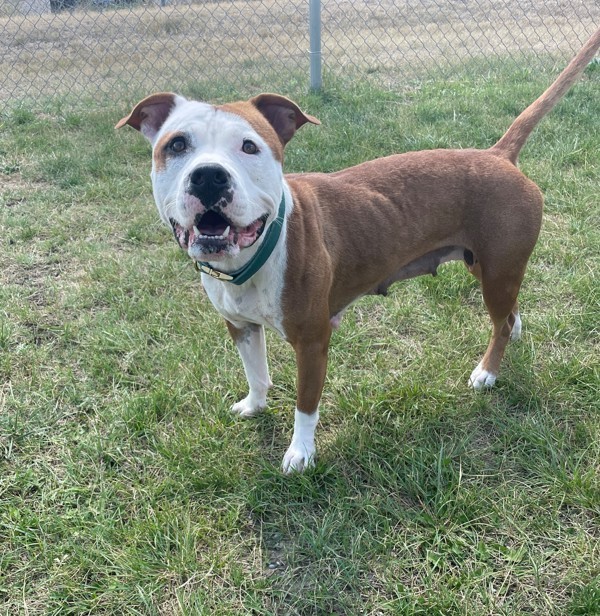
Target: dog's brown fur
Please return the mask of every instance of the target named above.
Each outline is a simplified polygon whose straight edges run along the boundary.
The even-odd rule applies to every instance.
[[[552,109],[580,75],[600,45],[600,29],[592,37],[551,86],[515,120],[503,137],[489,150],[439,150],[405,153],[371,161],[330,174],[311,173],[285,176],[293,191],[295,207],[289,222],[288,253],[294,265],[287,273],[284,299],[285,331],[298,356],[298,408],[310,413],[317,408],[325,375],[328,342],[331,331],[330,319],[362,294],[384,292],[391,282],[430,272],[435,274],[435,268],[446,247],[464,249],[468,268],[481,282],[485,302],[493,324],[492,337],[482,362],[484,369],[496,376],[518,310],[517,297],[529,257],[535,245],[541,225],[543,201],[539,188],[515,167],[518,154],[535,125]]]

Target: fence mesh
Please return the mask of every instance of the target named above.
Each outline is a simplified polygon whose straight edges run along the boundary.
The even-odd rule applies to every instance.
[[[0,0],[0,106],[19,100],[59,96],[99,102],[160,90],[210,90],[212,84],[249,95],[254,91],[277,88],[291,94],[309,88],[309,55],[308,0],[205,1],[201,2],[114,0]],[[447,74],[478,61],[477,71],[502,62],[546,65],[550,62],[562,62],[574,53],[600,23],[600,3],[587,0],[379,0],[322,0],[322,39],[325,76],[346,79],[367,78],[387,87],[434,70]]]

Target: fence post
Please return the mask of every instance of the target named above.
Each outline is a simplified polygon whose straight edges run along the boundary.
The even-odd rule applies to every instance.
[[[310,86],[312,90],[320,90],[322,86],[322,72],[321,33],[321,5],[320,0],[309,0],[309,21],[310,43]]]

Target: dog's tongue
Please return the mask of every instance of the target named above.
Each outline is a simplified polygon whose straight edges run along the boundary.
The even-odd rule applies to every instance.
[[[194,236],[202,236],[210,238],[214,238],[225,239],[229,233],[231,227],[227,220],[218,213],[210,211],[202,215],[196,215],[194,222]]]
[[[222,236],[225,232],[229,226],[224,222],[220,222],[216,224],[201,224],[198,228],[199,234],[203,235],[212,236]]]

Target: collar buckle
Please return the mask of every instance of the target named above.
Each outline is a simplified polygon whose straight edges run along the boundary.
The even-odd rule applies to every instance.
[[[198,271],[205,273],[216,279],[226,281],[233,281],[233,276],[223,272],[216,270],[205,264],[202,264],[198,262],[195,262],[195,266]]]

